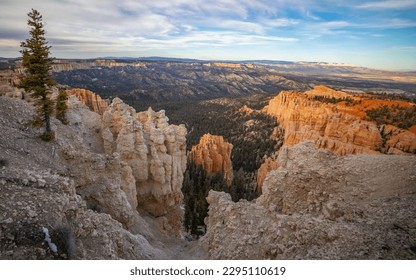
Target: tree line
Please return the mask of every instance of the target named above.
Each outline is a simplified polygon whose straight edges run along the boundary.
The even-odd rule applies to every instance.
[[[259,196],[259,192],[258,194],[254,188],[245,188],[245,174],[241,170],[236,172],[231,186],[228,186],[224,178],[223,173],[219,172],[213,174],[209,174],[204,170],[203,166],[195,163],[192,159],[188,158],[187,168],[184,175],[184,179],[182,188],[182,192],[184,195],[184,206],[185,210],[184,217],[184,229],[190,234],[197,237],[202,235],[205,233],[206,227],[204,221],[208,214],[208,203],[206,199],[210,190],[226,192],[230,194],[233,201],[238,201],[241,199],[251,200]]]

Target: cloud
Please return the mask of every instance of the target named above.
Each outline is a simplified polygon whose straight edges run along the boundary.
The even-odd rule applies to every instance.
[[[358,5],[357,8],[368,9],[399,9],[416,8],[416,1],[412,0],[386,0],[388,1],[369,2]]]
[[[307,10],[305,14],[307,18],[310,18],[316,21],[321,20],[322,20],[320,17],[313,15],[311,11]]]
[[[271,27],[284,27],[288,26],[297,25],[299,22],[299,20],[292,19],[286,18],[276,18],[274,19],[270,19],[264,22],[263,22],[266,26]]]
[[[390,18],[392,19],[387,19],[380,22],[362,23],[364,24],[357,25],[357,26],[365,28],[369,28],[388,29],[399,29],[416,27],[416,21],[409,20],[405,19],[395,18]]]
[[[225,59],[228,52],[231,58],[239,55],[247,57],[275,57],[277,48],[283,54],[308,55],[312,48],[323,54],[324,62],[328,53],[335,51],[346,53],[352,48],[354,53],[360,48],[374,48],[378,36],[388,38],[382,45],[416,45],[414,36],[403,36],[403,34],[413,34],[409,28],[416,28],[416,19],[412,12],[416,5],[416,0],[348,0],[200,0],[44,0],[40,1],[26,0],[1,0],[0,19],[0,56],[18,56],[20,42],[28,37],[27,14],[33,6],[44,16],[46,38],[52,46],[53,55],[59,57],[93,57],[109,55],[145,55],[165,54],[171,56],[192,54],[196,56],[221,53]],[[325,51],[321,51],[323,45],[328,46]],[[336,46],[336,50],[330,49]]]

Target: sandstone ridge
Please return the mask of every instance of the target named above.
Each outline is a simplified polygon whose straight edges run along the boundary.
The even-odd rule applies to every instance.
[[[353,95],[323,86],[317,86],[312,90],[301,92],[282,91],[278,96],[270,100],[269,104],[262,111],[276,117],[279,122],[279,129],[284,130],[284,145],[291,146],[305,140],[313,140],[317,147],[330,150],[341,155],[364,153],[371,154],[385,153],[390,154],[410,154],[416,152],[416,130],[414,126],[407,130],[388,124],[378,125],[369,119],[365,111],[383,106],[391,107],[398,106],[412,108],[412,104],[408,102],[392,100],[381,100],[365,95]],[[268,173],[278,168],[280,164],[271,158],[267,158],[257,172],[257,188],[260,189]],[[329,100],[336,103],[323,102]]]
[[[318,85],[312,90],[304,92],[295,92],[283,91],[269,102],[264,111],[268,114],[276,116],[285,132],[284,145],[293,145],[305,140],[313,140],[318,147],[330,150],[340,155],[362,153],[372,154],[381,152],[397,154],[416,151],[416,134],[410,130],[401,129],[390,125],[378,125],[367,118],[365,111],[382,105],[391,106],[398,105],[406,107],[412,106],[409,102],[381,100],[364,97],[359,97]],[[346,100],[333,104],[318,101],[316,97]]]

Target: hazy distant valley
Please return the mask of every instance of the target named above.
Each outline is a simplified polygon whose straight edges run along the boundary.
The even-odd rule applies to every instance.
[[[96,92],[104,97],[118,96],[129,102],[137,102],[138,107],[142,104],[173,100],[207,99],[226,96],[230,97],[253,94],[255,93],[273,95],[282,90],[292,90],[303,91],[322,84],[337,89],[360,93],[372,92],[377,93],[397,94],[402,96],[415,97],[414,86],[416,82],[415,73],[409,72],[391,72],[351,66],[335,65],[320,63],[304,63],[261,61],[237,62],[224,62],[152,60],[148,61],[144,60],[98,60],[96,61],[61,61],[54,66],[55,77],[58,82],[73,87],[85,88]]]

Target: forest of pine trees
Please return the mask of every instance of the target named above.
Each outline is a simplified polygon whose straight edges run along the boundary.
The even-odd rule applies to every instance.
[[[186,231],[193,236],[199,236],[204,234],[206,227],[204,221],[205,218],[208,214],[208,203],[206,199],[210,190],[228,192],[234,201],[238,201],[241,199],[251,200],[255,198],[259,195],[254,189],[245,187],[245,174],[241,169],[234,174],[234,178],[231,186],[227,186],[227,184],[222,173],[207,174],[202,165],[198,165],[193,160],[188,160],[187,170],[184,175],[184,180],[182,190],[184,197],[185,214],[184,215],[184,226]]]

